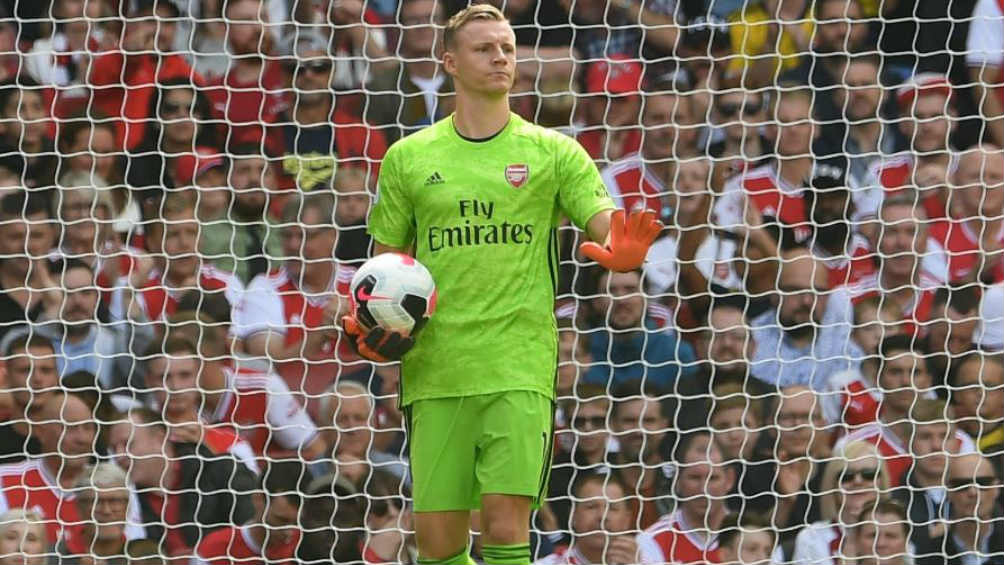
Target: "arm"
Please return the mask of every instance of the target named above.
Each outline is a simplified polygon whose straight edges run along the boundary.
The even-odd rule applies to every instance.
[[[637,22],[645,27],[645,40],[650,41],[659,48],[665,51],[672,52],[676,47],[679,30],[672,15],[657,12],[644,7],[643,2],[634,0],[616,0],[612,4],[622,11],[627,19],[631,22]]]
[[[374,249],[373,254],[374,256],[385,253],[398,253],[408,255],[414,255],[413,247],[409,246],[408,248],[397,248],[374,241]]]
[[[613,210],[607,209],[595,214],[589,221],[586,228],[587,235],[591,241],[599,243],[601,242],[605,245],[609,245],[609,240],[611,221]]]
[[[1004,143],[1004,109],[999,98],[994,90],[985,86],[997,82],[1001,69],[993,66],[983,65],[978,67],[974,66],[969,68],[974,90],[974,97],[980,105],[982,115],[986,123],[991,140],[998,145]]]
[[[695,314],[706,312],[710,304],[709,281],[698,268],[696,258],[698,250],[708,236],[710,232],[708,219],[712,200],[710,194],[700,195],[702,201],[695,214],[689,215],[685,218],[681,218],[678,258],[679,269],[678,282],[682,298],[686,300]]]

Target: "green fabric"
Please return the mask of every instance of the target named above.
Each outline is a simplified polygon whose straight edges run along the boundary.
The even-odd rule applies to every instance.
[[[416,512],[471,510],[480,508],[481,494],[505,494],[532,497],[534,507],[538,507],[549,474],[552,440],[553,404],[545,395],[528,391],[510,391],[483,395],[415,401],[407,410],[410,447],[410,466],[413,482],[414,508]]]
[[[558,262],[557,228],[564,214],[582,229],[595,214],[614,206],[591,158],[573,138],[532,124],[513,114],[507,126],[492,139],[480,142],[466,141],[456,133],[451,116],[391,146],[381,167],[377,200],[369,220],[369,231],[376,241],[399,249],[415,245],[416,258],[428,267],[438,287],[438,307],[412,349],[402,360],[402,403],[406,405],[416,400],[485,394],[511,390],[529,390],[552,397],[557,355],[556,325],[553,313]],[[518,165],[528,171],[522,183],[514,174]]]
[[[246,286],[249,282],[249,268],[252,263],[251,259],[261,251],[257,249],[251,249],[253,238],[250,232],[250,225],[225,218],[200,222],[200,239],[199,250],[203,257],[223,272],[234,273]],[[267,222],[259,226],[259,232],[263,240],[266,253],[266,271],[282,264],[281,237],[280,228],[271,222]]]
[[[528,542],[524,544],[504,545],[484,545],[482,549],[482,557],[486,565],[530,565],[530,546]]]
[[[421,565],[476,565],[469,553],[469,548],[465,548],[464,550],[452,557],[442,560],[427,559],[419,557],[417,562]]]

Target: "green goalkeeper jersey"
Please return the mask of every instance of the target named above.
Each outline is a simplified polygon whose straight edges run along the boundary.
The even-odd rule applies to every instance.
[[[575,140],[557,132],[531,124],[513,113],[506,127],[494,137],[481,141],[467,141],[456,132],[452,116],[396,142],[388,151],[381,167],[377,199],[369,219],[369,231],[377,242],[400,249],[414,245],[416,258],[428,267],[438,287],[438,308],[402,362],[401,401],[406,405],[416,400],[486,394],[512,390],[535,390],[553,399],[557,356],[557,337],[554,310],[558,262],[557,229],[563,214],[583,230],[594,215],[614,205],[591,158]]]

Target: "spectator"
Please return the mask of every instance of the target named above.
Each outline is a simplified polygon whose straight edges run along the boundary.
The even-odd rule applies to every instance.
[[[331,471],[330,466],[334,463],[352,460],[370,463],[374,466],[374,471],[382,469],[402,479],[406,476],[406,471],[401,459],[396,455],[376,450],[373,444],[375,420],[375,403],[371,393],[364,387],[355,381],[341,380],[326,394],[322,396],[319,409],[321,436],[324,442],[323,449],[328,460],[320,461],[311,470],[316,477]],[[365,483],[365,476],[360,484]]]
[[[1004,510],[1000,501],[1001,481],[986,458],[978,454],[967,454],[951,458],[946,482],[950,509],[947,524],[947,532],[940,545],[950,565],[961,565],[965,563],[989,564],[1000,560],[1004,553]]]
[[[644,69],[641,63],[623,55],[615,55],[609,60],[590,63],[586,70],[586,96],[582,103],[581,124],[577,139],[593,159],[603,164],[618,160],[639,150],[642,138],[641,131],[636,124],[641,106],[641,91]]]
[[[953,360],[973,350],[974,338],[979,323],[978,310],[980,295],[979,289],[973,285],[959,288],[940,287],[934,292],[925,343],[930,354],[927,359],[928,370],[932,373],[935,384],[940,387],[946,383],[949,366]]]
[[[400,21],[402,28],[397,53],[401,63],[373,77],[370,87],[374,93],[370,95],[371,115],[374,123],[380,125],[390,143],[444,118],[452,113],[454,107],[452,77],[443,70],[440,61],[442,49],[441,40],[437,27],[444,24],[444,5],[434,0],[410,0],[401,3]]]
[[[181,53],[163,53],[157,49],[157,37],[159,26],[156,11],[156,3],[141,2],[128,12],[118,49],[107,52],[95,58],[90,66],[87,82],[92,89],[91,106],[105,115],[117,118],[117,146],[130,150],[136,149],[144,137],[149,123],[156,122],[157,115],[150,113],[151,101],[156,95],[156,84],[171,79],[183,78],[201,86],[203,80],[192,68]]]
[[[131,498],[126,473],[113,463],[99,463],[85,469],[75,484],[77,509],[82,520],[80,545],[83,551],[70,549],[64,538],[56,547],[56,553],[60,555],[60,563],[64,565],[87,565],[98,559],[107,564],[128,563],[126,529]]]
[[[1004,15],[1004,8],[995,0],[976,0],[969,28],[965,56],[973,86],[973,95],[980,109],[980,114],[986,125],[986,133],[992,142],[998,145],[1004,144],[1004,91],[1001,78],[1004,71],[1004,44],[998,23]]]
[[[826,464],[821,483],[820,516],[821,520],[812,522],[797,535],[792,558],[793,562],[826,565],[835,565],[842,562],[842,558],[853,554],[853,545],[852,529],[857,525],[862,514],[876,512],[881,492],[887,492],[890,485],[888,476],[880,455],[873,445],[865,442],[853,441],[834,451],[834,458]]]
[[[693,116],[703,117],[708,115],[714,93],[728,89],[732,78],[728,72],[729,60],[734,56],[728,22],[712,14],[702,14],[687,19],[676,49],[680,67],[673,69],[671,65],[665,65],[671,69],[662,79],[672,77],[692,101]],[[710,139],[706,137],[696,148],[707,150]],[[658,69],[657,64],[649,63],[649,69]]]
[[[925,367],[923,350],[911,337],[904,335],[886,337],[880,348],[882,362],[878,372],[877,383],[882,395],[876,420],[861,426],[839,440],[838,444],[846,441],[863,440],[873,442],[886,459],[890,481],[895,486],[901,486],[904,474],[911,465],[909,417],[911,408],[919,402],[932,400],[933,395],[931,377]],[[956,431],[952,449],[961,449],[963,453],[975,451],[975,445],[970,437],[961,431]]]
[[[666,515],[637,537],[641,563],[667,563],[720,562],[717,537],[727,513],[724,501],[725,496],[734,485],[735,477],[732,469],[725,464],[722,453],[707,432],[695,431],[680,439],[677,444],[673,459],[678,467],[674,475],[674,494],[678,499],[677,509],[671,514]]]
[[[57,323],[44,326],[43,333],[58,345],[57,358],[60,376],[83,370],[97,376],[102,389],[114,393],[123,393],[132,388],[142,388],[142,373],[136,360],[146,349],[154,338],[152,325],[131,323],[128,319],[117,319],[109,324],[99,319],[100,299],[95,275],[90,266],[79,260],[69,259],[63,262],[59,291],[63,296],[56,308],[44,313],[44,320]]]
[[[148,538],[161,544],[164,556],[173,557],[191,556],[197,543],[212,530],[234,523],[243,523],[255,515],[250,493],[257,483],[254,474],[232,457],[215,454],[203,444],[172,443],[169,439],[168,428],[156,413],[146,409],[137,409],[112,424],[108,436],[109,444],[120,465],[126,469],[139,497],[139,508]]]
[[[558,362],[556,388],[556,398],[558,402],[556,416],[558,425],[567,425],[567,415],[563,414],[562,407],[563,401],[575,394],[575,387],[584,377],[588,368],[592,366],[593,360],[589,348],[589,341],[581,332],[577,330],[571,321],[564,318],[558,318]]]
[[[952,196],[949,204],[950,216],[946,221],[936,223],[931,228],[931,236],[948,252],[948,279],[950,283],[958,285],[971,282],[998,283],[1004,281],[1004,196],[1004,150],[997,146],[981,145],[975,148],[962,152],[952,178]]]
[[[226,2],[223,6],[223,17],[230,24],[227,29],[227,48],[232,57],[230,65],[225,74],[210,81],[205,93],[212,102],[214,118],[225,122],[224,137],[226,146],[245,144],[257,145],[261,154],[278,155],[284,153],[281,130],[275,126],[281,114],[287,110],[288,102],[283,91],[283,73],[280,62],[271,55],[271,42],[265,36],[263,21],[267,23],[262,0],[239,0]]]
[[[574,31],[574,48],[584,60],[611,59],[621,56],[632,59],[656,59],[674,51],[679,33],[674,16],[676,3],[671,0],[656,0],[648,3],[630,2],[614,5],[598,0],[558,0],[558,4],[567,11]]]
[[[8,563],[22,565],[45,565],[50,558],[46,529],[42,516],[35,509],[11,509],[0,514],[0,563]]]
[[[27,329],[21,329],[7,334],[2,343],[2,351],[4,362],[4,394],[9,397],[9,409],[0,428],[0,461],[7,463],[21,460],[41,454],[42,448],[37,437],[31,433],[33,421],[37,421],[41,410],[55,393],[59,384],[59,376],[54,346],[50,340]]]
[[[630,500],[636,523],[642,528],[648,528],[661,516],[670,512],[673,502],[670,498],[671,482],[664,463],[668,458],[672,435],[670,422],[665,409],[665,400],[650,388],[646,389],[635,383],[626,383],[621,390],[613,391],[614,400],[611,418],[611,429],[619,447],[619,451],[609,454],[613,475],[623,485],[629,485]]]
[[[979,322],[973,338],[975,345],[985,351],[996,352],[1004,351],[1004,284],[997,284],[985,289],[983,293],[979,308]]]
[[[879,500],[873,509],[864,509],[858,519],[853,532],[852,550],[857,557],[855,563],[866,565],[893,565],[914,562],[913,556],[914,552],[909,546],[909,533],[912,528],[905,510],[901,504],[891,500]]]
[[[356,110],[336,97],[332,91],[332,60],[327,48],[327,40],[318,34],[299,35],[296,45],[297,65],[295,73],[296,101],[290,112],[292,120],[282,126],[283,150],[282,170],[293,182],[286,188],[294,188],[305,192],[321,189],[331,189],[336,171],[339,166],[360,168],[366,171],[372,170],[374,176],[379,170],[376,164],[382,159],[388,145],[384,131],[369,128],[363,117],[365,109]]]
[[[1004,473],[1004,361],[998,353],[992,355],[979,352],[970,352],[953,360],[949,381],[950,389],[950,398],[956,418],[956,425],[976,440],[979,451],[992,461],[999,477]]]
[[[59,125],[56,149],[60,156],[60,171],[64,179],[68,172],[76,172],[99,178],[111,184],[119,184],[121,173],[118,160],[122,150],[116,143],[116,130],[114,124],[108,121],[94,121],[83,116],[75,116]]]
[[[776,496],[777,503],[773,512],[774,527],[778,530],[783,543],[790,544],[803,527],[819,520],[822,513],[819,496],[824,492],[823,480],[826,468],[819,463],[830,458],[830,433],[825,427],[821,405],[815,392],[805,386],[795,386],[782,389],[777,399],[775,416],[767,420],[774,428],[774,444],[771,450],[775,455],[777,470],[770,489]]]
[[[181,295],[188,290],[197,289],[205,293],[218,292],[224,294],[233,309],[239,306],[244,286],[236,277],[207,264],[199,253],[200,227],[196,211],[196,203],[191,191],[169,192],[161,203],[159,212],[164,224],[163,249],[166,256],[166,264],[163,270],[153,270],[136,295],[144,308],[148,320],[161,322],[177,311],[177,303]]]
[[[247,285],[257,276],[268,272],[284,256],[288,257],[290,253],[283,253],[281,241],[281,228],[272,213],[272,206],[278,181],[267,161],[253,145],[242,145],[231,149],[226,156],[212,155],[199,162],[197,183],[218,184],[225,199],[221,207],[209,210],[204,196],[200,198],[199,209],[201,228],[199,250],[220,271],[232,274]],[[215,175],[221,175],[213,182]]]
[[[0,203],[0,284],[0,339],[15,325],[39,320],[44,310],[53,306],[59,298],[56,284],[51,275],[47,257],[54,240],[53,223],[48,201],[37,192],[19,191],[6,195]]]
[[[562,410],[570,416],[571,427],[567,430],[561,430],[556,433],[556,445],[560,448],[553,460],[550,476],[548,496],[549,504],[557,519],[558,524],[568,524],[571,508],[571,488],[577,477],[587,473],[610,474],[611,470],[607,458],[611,427],[609,422],[611,401],[599,387],[585,385],[578,388],[576,398],[567,402],[572,407]]]
[[[302,463],[294,461],[271,462],[260,480],[259,489],[252,495],[254,503],[254,514],[250,520],[239,525],[222,527],[208,534],[199,541],[192,565],[228,565],[236,560],[245,563],[283,562],[294,558],[301,536],[301,508],[303,497],[307,491],[310,476]]]
[[[909,450],[913,457],[913,461],[903,480],[904,488],[895,489],[893,497],[905,506],[912,528],[909,537],[919,564],[944,562],[937,559],[941,549],[938,544],[944,535],[948,503],[946,496],[945,479],[948,468],[949,449],[953,442],[953,430],[957,421],[948,405],[942,399],[928,402],[918,402],[911,411],[912,432]]]
[[[863,277],[858,283],[849,289],[855,301],[865,296],[878,295],[892,298],[905,307],[901,317],[908,325],[907,331],[923,337],[926,332],[926,324],[931,318],[931,309],[936,288],[944,283],[947,263],[943,253],[928,241],[926,219],[922,210],[917,209],[913,199],[907,196],[893,196],[883,201],[879,212],[882,228],[877,247],[876,270],[873,274]]]
[[[777,558],[780,548],[777,544],[777,534],[770,526],[769,522],[759,514],[747,512],[729,514],[723,521],[718,536],[720,562],[725,564],[738,563],[761,563],[780,562]]]
[[[853,231],[854,205],[845,175],[846,159],[830,159],[826,164],[817,164],[811,183],[813,190],[807,191],[805,199],[813,227],[813,234],[811,248],[813,254],[822,261],[826,268],[828,288],[833,289],[856,284],[859,280],[875,271],[873,254],[867,239]]]
[[[373,445],[377,450],[404,459],[406,438],[405,432],[406,420],[402,409],[399,405],[400,375],[400,366],[376,366],[374,371],[379,380],[379,390],[375,397],[375,431]]]
[[[715,165],[715,188],[720,187],[725,180],[763,165],[768,151],[768,145],[762,134],[762,126],[768,120],[766,92],[743,90],[739,78],[729,78],[720,84],[710,109],[711,122],[717,131],[710,136],[712,143],[709,147],[709,152],[722,160]]]
[[[23,186],[31,188],[48,188],[54,184],[54,175],[57,169],[54,143],[49,132],[48,116],[44,102],[42,87],[31,78],[19,76],[0,81],[0,153],[13,155],[11,161],[22,178]]]
[[[770,448],[771,439],[765,429],[763,418],[763,399],[746,397],[742,385],[737,383],[725,383],[714,388],[712,398],[707,399],[705,411],[709,416],[710,429],[714,431],[716,442],[722,451],[726,462],[731,466],[737,479],[728,502],[729,506],[738,511],[750,511],[765,514],[773,509],[776,501],[774,496],[764,492],[764,486],[774,479],[777,469],[773,453]]]
[[[857,368],[857,361],[848,357],[852,310],[848,294],[840,289],[829,291],[826,269],[804,249],[795,249],[782,253],[777,282],[776,306],[752,321],[752,329],[757,345],[752,365],[752,376],[770,385],[780,387],[804,385],[819,391],[825,390],[829,377],[841,371]]]
[[[152,207],[162,198],[165,189],[182,188],[192,185],[192,175],[185,170],[187,161],[200,152],[218,153],[219,142],[216,128],[212,122],[212,110],[210,101],[199,85],[186,76],[161,79],[150,92],[145,113],[152,118],[144,130],[144,134],[128,152],[128,168],[124,180],[142,204],[148,217],[159,217],[158,210]]]
[[[670,390],[678,377],[692,372],[691,366],[695,361],[695,354],[689,343],[680,340],[676,332],[659,328],[647,313],[646,299],[642,292],[642,274],[638,271],[622,273],[603,272],[598,279],[599,297],[593,299],[593,309],[604,321],[604,327],[590,331],[590,349],[594,359],[608,361],[595,365],[587,374],[583,382],[614,388],[628,381],[637,380],[642,384]]]
[[[24,463],[11,463],[0,466],[0,513],[13,509],[38,509],[44,521],[49,545],[54,545],[62,540],[73,553],[85,552],[87,548],[83,545],[81,516],[75,503],[76,493],[73,489],[77,481],[83,474],[92,457],[97,428],[90,410],[84,401],[74,395],[53,391],[35,415],[32,422],[32,434],[38,438],[40,454]]]
[[[571,487],[571,494],[574,498],[568,526],[573,534],[570,545],[559,547],[555,552],[536,561],[534,565],[574,565],[590,563],[638,563],[638,547],[631,533],[632,525],[628,493],[622,482],[606,474],[582,474]]]
[[[337,230],[331,223],[334,213],[330,196],[318,194],[292,200],[284,208],[282,218],[282,265],[252,279],[243,299],[240,316],[235,318],[235,334],[243,340],[245,352],[251,356],[271,361],[292,390],[301,391],[308,395],[317,395],[331,385],[338,373],[331,363],[321,362],[332,359],[336,344],[332,334],[339,311],[339,293],[347,294],[353,271],[335,264],[333,253],[337,239]]]
[[[740,57],[733,57],[729,63],[729,73],[744,77],[745,87],[753,89],[772,84],[779,71],[796,68],[800,63],[801,55],[808,52],[813,33],[811,19],[804,19],[807,3],[803,0],[762,0],[756,3],[744,4],[729,17],[731,41],[734,52]]]

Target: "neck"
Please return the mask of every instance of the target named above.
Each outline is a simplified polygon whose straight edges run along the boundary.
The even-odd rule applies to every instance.
[[[72,343],[78,343],[86,338],[90,333],[92,326],[90,322],[86,324],[69,324],[64,326],[64,328],[67,340]]]
[[[939,487],[943,486],[941,473],[933,474],[928,473],[923,467],[915,466],[913,471],[913,475],[918,485],[927,488]]]
[[[499,96],[491,98],[478,96],[471,94],[462,95],[463,91],[459,89],[456,100],[456,109],[453,121],[457,132],[464,137],[472,139],[482,139],[490,137],[501,131],[507,124],[511,116],[507,96]]]
[[[660,158],[653,158],[647,155],[643,152],[645,159],[645,163],[644,167],[649,171],[666,186],[672,186],[674,164],[673,161]]]
[[[777,163],[778,173],[779,177],[794,186],[799,187],[803,186],[811,171],[813,163],[811,158],[800,157],[794,158],[780,158]]]
[[[43,459],[43,464],[51,475],[56,478],[59,487],[64,490],[73,488],[80,473],[83,469],[86,461],[80,462],[75,458],[64,458],[60,456],[57,455],[53,456],[48,456]]]
[[[302,285],[305,290],[317,292],[327,291],[333,277],[335,267],[333,262],[324,261],[322,262],[302,265]]]
[[[332,99],[330,95],[322,93],[314,103],[301,104],[297,104],[295,109],[297,120],[300,124],[307,125],[312,125],[326,123],[330,121]],[[309,96],[315,96],[311,94]]]
[[[121,554],[123,547],[123,540],[112,538],[107,539],[97,538],[93,532],[89,537],[88,541],[86,545],[90,548],[91,552],[98,556],[106,557]]]
[[[605,555],[605,548],[609,542],[605,538],[598,542],[591,541],[594,536],[584,536],[586,537],[576,538],[573,540],[572,547],[576,550],[590,563],[603,563]]]
[[[848,135],[856,141],[860,149],[864,152],[872,152],[876,150],[879,144],[882,130],[882,123],[876,119],[852,123],[849,127]]]
[[[194,147],[194,140],[180,141],[174,140],[164,135],[162,143],[162,148],[165,153],[182,153],[191,152]]]
[[[702,539],[706,541],[720,525],[725,515],[724,505],[712,503],[708,508],[706,513],[702,512],[692,512],[688,504],[681,507],[683,515],[688,527],[693,529],[693,533],[699,535]]]
[[[258,517],[248,528],[250,537],[255,541],[258,546],[262,548],[262,552],[264,555],[264,546],[266,534],[266,529],[261,525],[262,519]]]
[[[964,519],[952,525],[952,533],[960,541],[966,545],[966,549],[974,549],[978,547],[981,537],[986,533],[981,525],[983,520],[968,519]]]
[[[428,79],[434,78],[439,68],[437,61],[421,60],[419,61],[410,61],[405,64],[408,74],[413,77]]]

